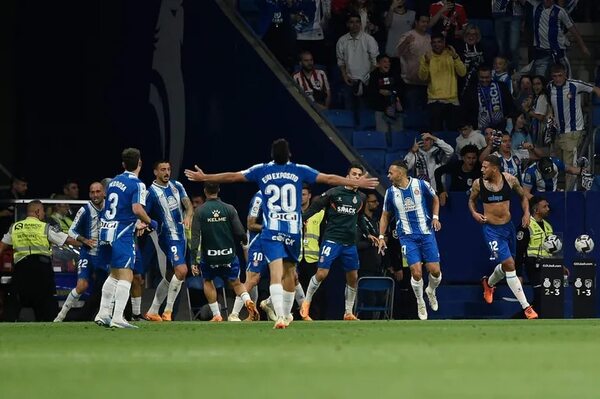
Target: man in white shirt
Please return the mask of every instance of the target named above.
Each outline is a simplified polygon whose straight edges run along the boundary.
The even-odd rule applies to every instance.
[[[361,31],[361,20],[359,15],[355,14],[349,14],[347,21],[347,25],[349,32],[341,37],[338,41],[336,47],[337,61],[345,86],[343,89],[345,108],[357,111],[361,104],[360,100],[364,93],[369,80],[370,72],[376,67],[377,63],[376,59],[379,54],[378,44],[373,37],[365,32]]]
[[[486,147],[487,143],[485,137],[480,130],[473,130],[472,124],[466,121],[459,123],[458,127],[459,135],[456,140],[455,152],[459,159],[461,159],[460,154],[463,147],[470,144],[474,145],[480,150]]]

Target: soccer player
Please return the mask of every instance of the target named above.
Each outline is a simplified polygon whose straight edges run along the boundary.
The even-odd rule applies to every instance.
[[[267,270],[268,265],[264,257],[260,243],[260,233],[262,229],[261,218],[262,220],[262,212],[261,210],[263,198],[261,192],[257,191],[251,200],[247,220],[247,229],[248,245],[246,257],[247,261],[246,278],[244,285],[253,302],[256,303],[258,298],[258,291],[257,286],[260,280],[261,275]],[[230,321],[240,321],[239,317],[239,313],[244,303],[240,296],[236,296],[232,311],[228,319]],[[252,321],[255,317],[249,317],[246,321]]]
[[[252,198],[250,204],[250,208],[247,219],[248,235],[248,248],[246,256],[247,260],[246,280],[244,284],[246,289],[250,294],[252,300],[256,302],[258,298],[258,291],[257,287],[260,281],[261,276],[268,272],[268,263],[265,258],[261,248],[260,233],[262,230],[262,212],[261,208],[263,199],[262,194],[259,190]],[[270,296],[260,303],[260,307],[266,313],[270,320],[275,321],[277,320]],[[239,296],[237,296],[232,311],[228,319],[230,321],[240,321],[239,315],[243,302]],[[305,298],[304,290],[296,277],[295,288],[295,299],[300,308]],[[254,321],[258,315],[258,312],[255,317],[249,316],[245,321]],[[303,188],[302,203],[304,207],[304,193],[305,189]],[[311,319],[303,318],[306,321]]]
[[[171,164],[167,161],[160,161],[155,163],[154,168],[155,179],[148,191],[148,196],[146,200],[146,211],[155,219],[160,222],[158,235],[160,248],[166,255],[173,268],[173,274],[169,282],[164,275],[157,287],[152,305],[144,317],[151,321],[172,321],[172,314],[173,306],[187,274],[188,270],[185,260],[187,245],[185,234],[185,229],[190,228],[193,215],[193,206],[183,186],[180,182],[171,179]],[[157,313],[166,297],[166,304],[162,316]]]
[[[301,203],[302,183],[321,183],[331,185],[354,185],[364,188],[374,188],[379,183],[377,179],[363,177],[357,181],[339,176],[320,173],[311,167],[290,162],[289,143],[284,139],[278,139],[272,143],[271,154],[274,161],[255,165],[243,171],[214,174],[205,174],[196,164],[195,171],[185,170],[186,176],[192,181],[203,181],[229,183],[253,181],[257,183],[264,198],[262,206],[263,216],[263,227],[260,238],[265,258],[269,262],[271,299],[277,316],[274,328],[282,329],[287,327],[286,318],[290,314],[294,296],[295,266],[299,256],[302,226]],[[284,310],[284,295],[286,306]]]
[[[397,221],[396,228],[399,240],[402,245],[402,252],[406,256],[411,273],[411,285],[417,301],[417,310],[419,319],[426,320],[428,315],[423,295],[422,264],[424,264],[429,273],[429,283],[425,290],[431,310],[438,311],[438,304],[436,290],[440,283],[442,278],[439,252],[434,233],[442,228],[439,218],[439,199],[428,182],[414,178],[408,176],[408,166],[404,161],[398,160],[391,164],[388,171],[388,177],[392,183],[391,187],[387,189],[384,199],[384,206],[380,221],[379,248],[381,253],[386,247],[385,236],[392,213]],[[431,212],[428,203],[431,199]]]
[[[493,155],[488,155],[482,163],[482,177],[473,183],[468,205],[474,219],[483,225],[483,233],[491,255],[490,260],[500,262],[495,268],[490,277],[484,276],[482,280],[484,300],[488,303],[492,304],[495,286],[502,278],[506,277],[507,283],[524,310],[525,316],[529,319],[536,319],[538,315],[528,302],[516,273],[514,257],[516,253],[516,235],[514,226],[511,221],[510,208],[510,197],[513,190],[521,197],[521,206],[523,210],[522,227],[528,227],[530,222],[529,204],[523,189],[516,178],[509,173],[500,171],[500,159]],[[483,203],[483,215],[477,211],[477,202],[478,196]]]
[[[251,299],[244,286],[239,279],[240,268],[239,261],[236,255],[236,241],[246,245],[247,237],[234,207],[221,201],[219,197],[219,184],[210,182],[205,182],[204,191],[206,195],[206,202],[195,210],[192,227],[191,259],[193,275],[198,275],[201,271],[204,282],[204,292],[213,315],[212,322],[219,322],[223,321],[217,301],[217,294],[213,280],[217,277],[222,277],[230,282],[232,288],[245,304],[251,317],[256,317],[257,310],[255,304]],[[198,248],[201,241],[201,250],[200,269],[196,263]]]
[[[119,328],[138,328],[124,320],[123,311],[128,301],[133,275],[132,269],[136,258],[134,239],[136,228],[149,228],[153,230],[157,229],[157,222],[151,219],[144,210],[146,191],[145,185],[139,180],[138,176],[142,165],[140,151],[135,148],[128,148],[122,151],[122,165],[125,171],[111,180],[108,186],[106,201],[101,214],[101,221],[99,237],[101,241],[110,244],[110,274],[103,285],[100,309],[94,320],[98,325]],[[115,302],[112,317],[110,309],[113,298]]]
[[[69,236],[84,244],[81,248],[78,264],[78,276],[76,287],[69,293],[65,302],[54,322],[62,322],[71,308],[79,299],[83,293],[87,290],[92,273],[96,274],[96,284],[102,283],[109,271],[108,260],[106,257],[107,249],[105,245],[98,246],[99,237],[100,213],[104,206],[105,198],[105,190],[101,183],[95,182],[89,186],[89,197],[91,202],[81,207],[77,213],[73,222],[68,232]]]
[[[333,262],[340,257],[346,274],[345,307],[344,320],[359,320],[353,313],[358,277],[359,261],[356,243],[356,231],[357,225],[373,242],[377,244],[376,232],[369,230],[362,215],[366,198],[365,194],[357,191],[357,187],[353,185],[347,185],[329,189],[313,202],[303,216],[306,220],[323,209],[326,209],[325,218],[326,224],[319,257],[317,272],[311,277],[306,295],[306,299],[302,304],[300,312],[302,317],[309,317],[310,304],[313,296],[322,282],[327,276]],[[347,179],[359,180],[364,174],[364,169],[359,163],[352,163],[348,170]]]

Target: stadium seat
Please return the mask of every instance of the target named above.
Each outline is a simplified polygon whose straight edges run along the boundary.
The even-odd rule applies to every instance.
[[[386,169],[384,170],[387,170],[393,161],[400,159],[404,159],[404,158],[408,152],[409,151],[403,150],[405,151],[402,150],[398,151],[390,151],[386,152],[385,156],[384,165]]]
[[[382,174],[385,170],[385,150],[379,149],[363,149],[358,151],[363,161],[380,174]]]
[[[343,137],[347,140],[350,145],[353,145],[353,136],[354,130],[353,128],[343,127],[338,127],[337,129],[340,133],[342,137]]]
[[[404,150],[410,150],[414,144],[415,138],[419,135],[419,131],[409,130],[405,130],[398,132],[391,132],[391,151]]]
[[[360,312],[369,312],[373,313],[378,312],[383,312],[384,317],[390,320],[393,314],[393,307],[395,283],[393,279],[389,277],[362,277],[358,279],[357,290],[357,294],[355,310],[355,314],[358,318]],[[385,293],[385,304],[371,304],[365,303],[365,295],[368,293],[372,294],[377,293]]]
[[[322,112],[326,117],[333,125],[337,127],[354,128],[354,116],[352,111],[348,110],[331,109],[322,111]]]
[[[357,127],[358,129],[363,130],[374,130],[376,126],[375,119],[374,111],[370,110],[361,110],[359,116],[359,123]]]
[[[186,279],[186,286],[188,290],[188,304],[190,311],[191,321],[199,319],[202,307],[192,306],[191,298],[193,294],[189,291],[194,291],[197,295],[200,291],[203,296],[203,285],[204,281],[201,276],[193,276]],[[223,280],[219,277],[218,277],[213,280],[214,285],[217,290],[217,301],[220,302],[220,309],[225,320],[228,318],[228,308],[225,284]]]
[[[359,150],[362,149],[386,149],[387,147],[386,134],[382,132],[372,131],[355,131],[353,134],[353,139],[352,141],[355,148]]]
[[[430,124],[429,123],[428,115],[426,111],[414,111],[409,113],[405,113],[404,118],[404,129],[415,129],[419,130],[428,128]]]

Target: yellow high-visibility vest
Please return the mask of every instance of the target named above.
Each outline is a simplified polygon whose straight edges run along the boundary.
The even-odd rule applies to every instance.
[[[49,225],[34,217],[28,217],[25,219],[15,223],[11,226],[10,231],[14,253],[13,256],[15,264],[30,255],[39,255],[52,256],[51,245],[48,239],[48,235]]]
[[[302,253],[299,260],[303,258],[308,263],[314,263],[318,262],[319,256],[319,248],[320,226],[325,214],[325,210],[322,210],[315,214],[306,221],[306,227],[302,242]]]
[[[529,244],[527,250],[527,257],[533,257],[548,258],[552,256],[549,252],[544,249],[543,245],[542,245],[546,237],[553,234],[553,228],[547,220],[544,220],[544,228],[543,230],[533,217],[530,217],[530,222],[529,227],[530,237]]]

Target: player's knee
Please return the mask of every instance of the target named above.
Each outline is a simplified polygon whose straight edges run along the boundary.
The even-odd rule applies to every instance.
[[[144,280],[142,275],[140,274],[134,274],[132,284],[133,285],[140,287],[143,285]]]
[[[188,269],[186,265],[180,265],[175,268],[174,273],[178,280],[182,281],[183,280],[184,280],[188,272]]]
[[[327,269],[318,269],[315,275],[317,281],[322,281],[328,276],[329,270]]]
[[[411,275],[414,280],[418,281],[422,279],[422,270],[414,269],[411,268]]]
[[[80,295],[84,293],[87,289],[89,286],[89,284],[87,280],[83,279],[79,279],[77,282],[76,288],[76,292]]]

